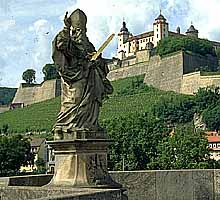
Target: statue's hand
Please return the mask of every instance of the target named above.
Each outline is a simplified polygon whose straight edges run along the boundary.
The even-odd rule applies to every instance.
[[[64,19],[64,23],[66,27],[70,29],[71,25],[71,20],[68,16],[68,12],[66,12]]]
[[[90,52],[92,53],[88,53],[86,57],[90,60],[92,59],[92,57],[97,53],[95,52]]]

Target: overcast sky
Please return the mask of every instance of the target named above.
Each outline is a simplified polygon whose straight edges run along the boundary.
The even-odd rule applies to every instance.
[[[185,32],[192,22],[199,31],[199,37],[206,38],[213,40],[220,41],[220,22],[219,18],[220,4],[220,0],[127,0],[0,0],[0,86],[17,87],[22,80],[21,77],[23,72],[28,68],[34,68],[37,72],[37,82],[41,82],[43,77],[42,68],[46,63],[51,63],[51,41],[57,33],[63,26],[63,18],[66,11],[71,12],[77,8],[82,9],[86,14],[88,18],[87,30],[90,41],[98,48],[107,37],[112,33],[117,33],[120,29],[124,18],[127,24],[127,27],[132,34],[137,34],[152,30],[152,24],[154,20],[159,14],[160,9],[169,22],[170,30],[175,31],[178,24],[181,28],[181,32]],[[117,37],[115,37],[113,42],[105,49],[104,56],[109,58],[116,55]]]

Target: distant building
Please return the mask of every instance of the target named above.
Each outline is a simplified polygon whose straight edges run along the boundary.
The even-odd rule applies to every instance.
[[[220,134],[214,131],[209,131],[211,132],[205,132],[207,133],[208,143],[209,148],[211,153],[211,158],[217,161],[220,160]]]
[[[33,172],[31,171],[37,170],[36,161],[40,159],[44,161],[46,164],[47,158],[47,154],[46,143],[46,139],[44,138],[33,138],[30,143],[31,145],[31,152],[35,154],[34,161],[34,165],[22,166],[20,169],[20,171]]]
[[[157,46],[158,42],[162,39],[166,37],[173,36],[189,36],[198,38],[198,34],[199,32],[191,23],[191,25],[184,34],[181,34],[180,27],[178,26],[175,32],[169,30],[169,25],[166,18],[160,13],[161,14],[157,17],[153,23],[153,30],[151,31],[145,32],[138,35],[133,36],[132,33],[129,32],[125,21],[123,21],[122,26],[119,33],[118,34],[118,39],[117,56],[121,61],[125,58],[135,55],[137,51],[139,51],[145,49],[152,49],[152,48]],[[218,42],[213,42],[213,44],[214,48],[218,48],[220,47],[220,43]]]

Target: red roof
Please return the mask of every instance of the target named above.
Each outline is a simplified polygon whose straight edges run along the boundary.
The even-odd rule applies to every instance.
[[[208,136],[207,139],[208,137],[208,142],[220,142],[220,136]]]

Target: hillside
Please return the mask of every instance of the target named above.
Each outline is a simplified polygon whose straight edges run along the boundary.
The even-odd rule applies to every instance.
[[[0,87],[0,105],[7,105],[11,103],[15,95],[17,89],[15,88]]]
[[[177,94],[173,92],[169,92],[161,91],[143,84],[143,76],[128,78],[116,81],[113,82],[114,92],[108,99],[104,101],[103,106],[101,111],[100,120],[105,120],[118,117],[127,115],[131,113],[141,113],[149,111],[152,107],[154,105],[158,103],[162,100],[177,99],[185,98],[189,98],[188,96],[184,95]],[[26,132],[31,130],[36,131],[50,131],[55,121],[57,115],[59,111],[60,103],[60,98],[58,97],[53,99],[38,103],[32,105],[21,109],[10,111],[0,114],[0,129],[4,125],[8,124],[10,132]]]

